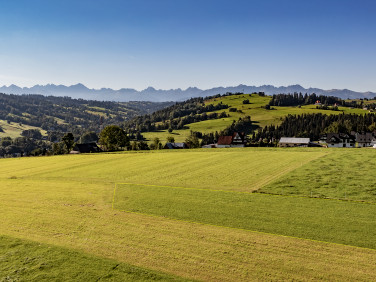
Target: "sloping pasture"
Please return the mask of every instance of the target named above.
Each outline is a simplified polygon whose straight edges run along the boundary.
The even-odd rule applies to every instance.
[[[376,280],[376,250],[341,245],[263,233],[247,230],[228,228],[224,226],[215,226],[181,221],[161,215],[129,213],[111,209],[115,184],[121,182],[198,188],[205,192],[218,189],[220,193],[232,194],[236,191],[251,192],[301,168],[309,167],[311,162],[330,154],[331,150],[301,149],[297,150],[259,149],[244,149],[106,154],[10,159],[0,159],[0,228],[1,244],[8,246],[0,255],[1,278],[25,279],[29,277],[26,262],[35,261],[32,275],[47,275],[50,270],[43,263],[55,265],[56,261],[42,260],[43,252],[54,254],[63,262],[70,256],[70,252],[78,252],[78,257],[85,256],[80,267],[85,268],[97,279],[111,279],[110,274],[120,280],[126,280],[127,274],[115,273],[110,269],[118,264],[121,269],[136,269],[136,278],[149,277],[156,279],[173,279],[177,277],[210,281],[281,280]],[[89,264],[102,259],[111,260],[106,262],[104,271],[90,272]],[[17,247],[26,249],[20,253],[19,260],[13,255]],[[77,280],[85,280],[84,276],[77,276]],[[59,279],[65,279],[62,271]],[[234,219],[242,215],[233,214]],[[268,211],[260,212],[265,216]]]
[[[289,236],[304,238],[376,249],[376,204],[370,204],[310,198],[234,192],[170,187],[162,186],[152,186],[125,184],[118,184],[114,196],[114,208],[125,211],[169,217],[175,219],[257,231]]]

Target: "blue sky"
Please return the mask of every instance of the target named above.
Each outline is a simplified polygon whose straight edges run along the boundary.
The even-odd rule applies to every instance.
[[[68,85],[82,83],[91,88],[109,87],[114,88],[135,88],[140,90],[150,86],[163,89],[194,86],[205,89],[217,86],[232,86],[240,84],[255,85],[272,84],[276,86],[298,84],[305,87],[334,88],[346,88],[359,91],[376,91],[376,1],[370,0],[261,0],[255,1],[223,0],[0,0],[0,85],[16,84],[22,86],[51,83]]]

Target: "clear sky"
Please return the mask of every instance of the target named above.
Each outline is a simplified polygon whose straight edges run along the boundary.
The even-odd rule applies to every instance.
[[[346,88],[358,91],[376,91],[376,1],[372,0],[167,0],[0,0],[0,85],[16,84],[22,86],[51,83],[68,85],[82,83],[91,88],[135,88],[140,90],[150,86],[162,89],[197,87],[206,89],[218,86],[234,86],[240,84],[255,85],[272,84],[276,86],[298,84],[307,87],[317,87],[325,89]]]

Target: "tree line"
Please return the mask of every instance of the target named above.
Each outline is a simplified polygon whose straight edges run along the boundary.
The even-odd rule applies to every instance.
[[[271,106],[298,106],[315,104],[319,100],[322,109],[328,109],[327,107],[332,105],[348,107],[359,108],[367,107],[369,109],[376,109],[376,103],[366,103],[368,104],[363,103],[369,99],[351,100],[344,100],[340,98],[332,96],[316,95],[315,93],[307,95],[307,93],[303,94],[294,92],[296,93],[290,94],[292,93],[286,94],[277,94],[273,95],[268,105]]]
[[[351,133],[352,131],[357,132],[373,132],[376,128],[376,115],[371,113],[367,113],[363,115],[351,114],[326,115],[321,113],[317,113],[313,114],[293,115],[287,115],[283,120],[281,124],[277,126],[273,125],[263,127],[253,133],[251,140],[251,144],[275,145],[281,137],[304,137],[309,138],[312,140],[317,140],[325,133]]]

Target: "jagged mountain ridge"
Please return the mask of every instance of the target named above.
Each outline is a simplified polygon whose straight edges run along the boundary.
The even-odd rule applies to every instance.
[[[300,85],[295,85],[276,87],[272,85],[253,86],[249,86],[241,84],[237,86],[229,87],[217,87],[205,90],[200,89],[196,87],[190,87],[184,90],[180,89],[161,90],[150,87],[140,91],[130,88],[124,88],[116,90],[110,88],[92,89],[87,88],[84,84],[79,83],[70,86],[50,84],[44,85],[36,85],[32,87],[20,87],[16,85],[4,86],[0,87],[0,93],[13,94],[39,94],[47,96],[65,96],[90,100],[123,102],[134,101],[150,101],[154,102],[175,101],[183,101],[193,97],[204,97],[219,94],[223,94],[227,92],[242,92],[246,93],[259,92],[264,92],[268,95],[283,93],[289,93],[300,92],[309,94],[314,93],[320,95],[335,96],[343,99],[366,98],[372,98],[376,96],[376,92],[358,92],[346,89],[339,89],[325,90],[317,88],[305,88]]]

